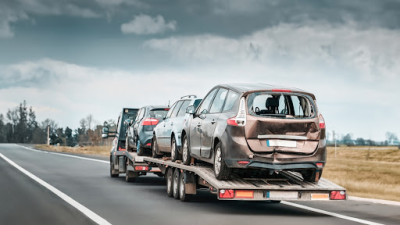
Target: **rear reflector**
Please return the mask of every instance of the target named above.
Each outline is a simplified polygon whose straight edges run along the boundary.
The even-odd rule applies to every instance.
[[[147,143],[146,146],[151,146],[151,143]]]
[[[148,171],[149,169],[149,167],[147,166],[136,166],[134,167],[135,171]]]
[[[246,165],[250,163],[249,161],[238,161],[236,162],[240,165]]]
[[[157,125],[159,121],[158,119],[152,118],[148,118],[146,119],[142,122],[143,127],[144,126],[148,126]]]
[[[315,193],[311,194],[311,200],[329,200],[329,194],[325,193],[327,194],[323,193]]]
[[[250,199],[254,198],[254,191],[252,190],[236,190],[235,194],[235,198],[252,198]]]
[[[317,167],[321,168],[322,166],[323,168],[323,163],[316,163]]]
[[[219,198],[222,199],[230,199],[234,198],[234,190],[230,190],[230,189],[228,190],[220,190],[219,193]]]
[[[291,92],[291,90],[283,89],[272,89],[272,92]]]
[[[331,191],[330,194],[330,199],[333,200],[345,200],[346,198],[346,192],[344,191]]]
[[[119,146],[118,151],[126,151],[126,149],[121,147],[120,148]]]

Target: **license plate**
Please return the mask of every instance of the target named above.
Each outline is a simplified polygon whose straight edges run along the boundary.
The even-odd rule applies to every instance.
[[[267,191],[266,194],[267,199],[285,200],[297,200],[299,195],[297,191]]]
[[[270,147],[291,147],[295,148],[297,146],[297,142],[295,141],[283,140],[279,140],[273,139],[275,140],[267,140],[267,146]]]
[[[144,162],[144,158],[140,156],[136,156],[135,158],[135,162]]]

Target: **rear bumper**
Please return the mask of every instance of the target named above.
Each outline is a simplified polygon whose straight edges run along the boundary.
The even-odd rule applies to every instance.
[[[314,169],[322,169],[325,162],[312,162],[290,163],[271,163],[254,160],[232,159],[225,159],[225,161],[226,165],[230,168],[252,169],[264,169],[280,171],[283,170],[295,170]],[[322,166],[318,167],[316,163],[322,163]],[[248,164],[244,164],[243,162],[248,162],[246,161],[250,162]],[[242,163],[238,163],[238,162],[242,162]]]

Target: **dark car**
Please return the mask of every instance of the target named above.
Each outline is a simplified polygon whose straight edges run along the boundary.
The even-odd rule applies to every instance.
[[[164,153],[171,153],[172,162],[180,158],[181,150],[181,134],[183,126],[185,122],[189,116],[186,112],[187,106],[194,106],[196,109],[202,99],[197,98],[195,95],[188,95],[183,97],[172,105],[164,121],[162,121],[155,127],[154,132],[152,148],[152,156],[155,157],[161,156]]]
[[[230,85],[219,85],[213,88],[203,100],[197,110],[188,106],[188,113],[192,113],[182,131],[183,155],[182,159],[185,164],[190,164],[190,157],[213,164],[215,176],[219,179],[228,179],[233,172],[238,175],[245,174],[273,174],[285,170],[300,172],[306,181],[319,182],[326,159],[325,121],[317,109],[315,96],[311,93],[299,89],[278,87],[265,84],[234,84]]]
[[[139,109],[138,115],[134,121],[129,128],[128,135],[129,135],[128,139],[134,141],[135,145],[134,149],[136,149],[138,155],[143,155],[147,153],[151,154],[151,146],[153,135],[153,130],[156,125],[165,118],[168,112],[169,107],[165,106],[146,106]]]

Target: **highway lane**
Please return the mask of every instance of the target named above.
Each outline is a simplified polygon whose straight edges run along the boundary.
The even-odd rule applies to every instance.
[[[248,224],[295,224],[357,224],[356,222],[306,210],[283,204],[275,204],[260,202],[217,201],[215,196],[203,191],[190,202],[181,202],[167,197],[165,190],[165,181],[155,176],[147,176],[139,178],[136,183],[126,183],[123,177],[115,179],[108,177],[108,164],[95,161],[91,161],[28,150],[19,146],[11,144],[0,144],[0,152],[19,165],[55,187],[113,224],[188,224]],[[387,224],[400,224],[400,207],[353,201],[339,202],[296,202],[300,204],[373,222]],[[2,190],[0,194],[1,200],[7,195],[13,196],[15,202],[14,211],[3,213],[4,206],[0,207],[1,211],[0,224],[5,215],[9,218],[18,218],[21,211],[27,210],[23,200],[32,194],[31,189],[40,189],[51,198],[63,201],[37,185],[33,185],[35,181],[30,181],[25,175],[6,165],[7,163],[0,159],[1,172],[6,168],[11,171],[6,179],[2,179],[1,184],[10,185],[5,194]],[[42,201],[51,205],[56,204],[45,198],[31,200],[38,215],[48,212],[43,204],[34,204],[41,199],[46,199]],[[57,218],[72,218],[62,210],[55,210],[50,214],[55,214]],[[51,223],[47,218],[38,216],[36,219],[42,223]],[[31,183],[31,186],[24,183],[12,183],[13,179],[20,179]],[[59,204],[67,209],[71,209],[68,203]],[[78,224],[71,219],[70,223]],[[90,224],[90,220],[84,222]],[[29,224],[39,224],[33,222]]]

